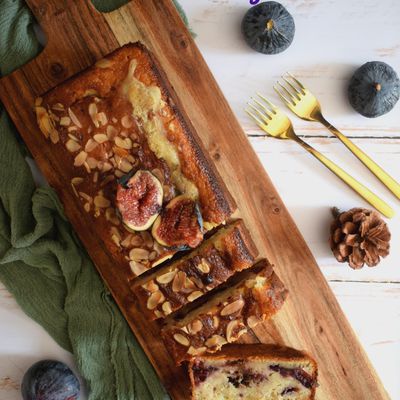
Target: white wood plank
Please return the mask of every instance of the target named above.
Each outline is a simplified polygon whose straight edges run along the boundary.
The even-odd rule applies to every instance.
[[[248,126],[248,121],[243,111],[244,102],[257,91],[265,93],[278,105],[282,104],[272,89],[273,84],[286,70],[294,73],[320,100],[327,118],[350,136],[397,136],[400,131],[400,120],[399,105],[390,113],[377,119],[368,119],[356,113],[348,103],[346,93],[349,79],[356,68],[368,61],[380,60],[388,63],[400,73],[400,27],[398,23],[400,12],[400,2],[396,0],[338,0],[334,1],[318,0],[281,0],[293,16],[296,24],[296,33],[292,45],[283,53],[276,55],[267,55],[259,54],[247,47],[243,40],[240,29],[240,22],[245,12],[249,7],[249,2],[245,0],[182,0],[181,2],[188,15],[190,23],[197,36],[196,41],[213,73],[243,126]],[[296,125],[311,133],[315,128],[305,121],[297,120]]]

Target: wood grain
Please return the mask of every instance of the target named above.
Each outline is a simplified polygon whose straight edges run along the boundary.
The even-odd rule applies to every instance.
[[[32,109],[33,99],[114,49],[125,43],[139,39],[144,42],[157,57],[179,98],[188,121],[192,124],[241,210],[241,216],[249,227],[261,253],[274,263],[277,271],[291,293],[288,302],[273,322],[257,329],[256,334],[261,341],[281,343],[308,351],[317,359],[320,369],[320,386],[317,392],[317,399],[388,399],[387,395],[356,338],[310,252],[235,118],[202,57],[171,2],[167,0],[137,0],[109,14],[103,15],[95,11],[89,1],[29,0],[30,5],[45,31],[49,40],[47,47],[36,59],[0,81],[0,97],[48,181],[58,191],[68,216],[135,333],[165,385],[174,399],[188,399],[187,379],[183,370],[174,367],[158,337],[158,325],[148,324],[136,309],[123,275],[116,275],[109,267],[112,261],[78,211],[76,200],[62,182],[63,171],[37,127]]]

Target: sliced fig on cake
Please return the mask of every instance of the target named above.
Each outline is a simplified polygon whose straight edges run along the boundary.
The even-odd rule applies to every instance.
[[[130,173],[121,178],[117,188],[116,203],[123,222],[129,230],[138,231],[143,231],[150,228],[158,216],[161,210],[163,197],[163,188],[160,182],[151,172],[144,170],[139,170],[134,173]]]
[[[155,221],[152,228],[152,235],[162,246],[180,250],[197,247],[203,241],[203,220],[197,202],[190,198],[184,195],[180,195],[170,201]]]

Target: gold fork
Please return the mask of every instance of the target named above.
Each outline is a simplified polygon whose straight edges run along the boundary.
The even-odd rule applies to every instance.
[[[282,78],[286,84],[276,83],[281,87],[274,86],[275,90],[291,111],[301,118],[308,121],[319,121],[328,129],[366,166],[393,194],[400,199],[400,184],[387,173],[356,145],[336,128],[326,120],[322,114],[320,104],[314,95],[300,82],[291,74],[287,72],[287,79],[284,75]]]
[[[330,160],[316,150],[296,135],[291,122],[285,114],[261,94],[257,93],[260,100],[252,97],[252,101],[247,103],[251,107],[245,110],[249,116],[255,120],[259,127],[272,137],[279,139],[290,139],[295,141],[304,148],[321,162],[361,196],[374,207],[384,215],[389,218],[393,217],[394,213],[393,209],[385,202],[363,185]]]

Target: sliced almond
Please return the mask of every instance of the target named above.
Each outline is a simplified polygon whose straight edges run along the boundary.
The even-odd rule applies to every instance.
[[[132,170],[132,164],[124,158],[121,162],[119,168],[120,169],[124,172],[127,173]]]
[[[101,133],[99,134],[95,134],[93,137],[93,138],[96,142],[100,144],[105,142],[108,141],[108,138],[106,134],[101,134]]]
[[[158,254],[156,251],[151,251],[150,255],[149,256],[149,260],[151,261],[155,260]]]
[[[190,325],[189,323],[188,329],[190,334],[194,335],[201,331],[201,330],[203,327],[203,325],[201,321],[197,319],[198,320],[194,320]]]
[[[74,162],[74,166],[78,167],[83,165],[86,160],[87,156],[87,153],[84,151],[82,151],[75,157]],[[75,141],[74,143],[76,143]]]
[[[114,126],[110,125],[108,125],[106,129],[108,139],[111,141],[112,140],[118,135],[118,131]]]
[[[152,293],[157,291],[159,290],[159,286],[153,281],[155,280],[152,280],[147,283],[143,285],[142,284],[142,288]]]
[[[102,167],[102,172],[107,172],[111,170],[112,169],[112,165],[108,162],[104,162],[104,163]]]
[[[251,329],[255,327],[264,320],[261,318],[257,316],[249,316],[247,320],[247,324]]]
[[[128,234],[125,238],[121,243],[121,246],[124,247],[129,247],[130,245],[131,240],[132,238],[132,234]],[[112,208],[108,208],[106,211],[106,218],[109,219],[107,216],[107,211],[109,210],[113,210]]]
[[[106,114],[103,112],[99,112],[97,115],[97,119],[100,123],[101,126],[105,126],[107,124],[108,120]]]
[[[54,144],[58,143],[60,138],[59,139],[59,134],[57,130],[55,129],[53,129],[50,133],[50,139],[53,144]]]
[[[142,245],[143,243],[142,237],[138,234],[134,234],[131,241],[131,246],[136,247],[138,247]]]
[[[129,264],[132,271],[136,276],[138,276],[145,272],[147,269],[145,265],[139,262],[135,261],[130,261]]]
[[[78,185],[82,183],[85,180],[81,177],[75,177],[71,179],[71,183],[74,185]]]
[[[98,174],[99,176],[98,171],[96,171],[93,175],[93,183],[97,183],[98,181]]]
[[[64,105],[60,103],[55,103],[51,108],[56,111],[64,111],[65,109]]]
[[[76,126],[69,126],[67,130],[69,131],[67,132],[77,131],[78,129],[78,127]]]
[[[132,140],[129,138],[122,139],[121,137],[117,136],[116,136],[114,140],[116,145],[124,149],[128,150],[132,148]]]
[[[113,234],[111,236],[112,241],[119,247],[120,247],[120,239],[117,235]]]
[[[119,170],[115,170],[115,171],[114,173],[117,178],[122,178],[120,177],[124,176],[124,172],[123,172]]]
[[[94,140],[91,138],[89,138],[85,146],[85,151],[88,152],[88,153],[92,151],[97,147],[99,143]]]
[[[164,175],[162,171],[158,168],[156,168],[151,171],[151,173],[162,183],[164,183]]]
[[[98,129],[99,125],[97,118],[97,113],[98,111],[96,103],[90,103],[88,108],[88,112],[93,122],[93,123]]]
[[[77,142],[79,142],[79,139],[74,135],[69,133],[68,136],[71,140],[73,140]]]
[[[108,199],[101,195],[97,195],[94,199],[94,203],[97,207],[101,208],[105,208],[109,207],[111,203],[110,202]]]
[[[86,161],[90,169],[96,169],[98,164],[98,160],[92,157],[88,157]]]
[[[126,138],[127,137],[129,136],[129,132],[125,130],[122,130],[120,133],[121,136]]]
[[[210,347],[214,347],[219,348],[226,344],[227,342],[225,338],[219,335],[213,335],[212,337],[208,339],[205,343],[206,346],[210,348]]]
[[[87,202],[92,203],[93,201],[92,197],[84,192],[80,191],[79,192],[79,196],[86,200]]]
[[[91,172],[91,170],[87,162],[85,161],[83,165],[85,168],[88,174],[92,173]]]
[[[90,212],[91,206],[91,204],[89,203],[85,203],[84,205],[84,209],[86,212]]]
[[[219,323],[220,321],[218,317],[219,316],[213,316],[213,326],[216,330],[219,326]]]
[[[173,310],[172,309],[171,303],[168,301],[167,301],[162,304],[162,310],[164,311],[165,315],[167,315],[171,314]]]
[[[196,348],[192,346],[190,346],[187,352],[189,355],[194,356],[200,355],[205,353],[207,350],[207,348],[206,347],[202,347]]]
[[[111,233],[117,236],[121,241],[121,238],[122,240],[121,235],[119,231],[118,228],[114,227],[111,227],[110,230]]]
[[[72,110],[71,108],[68,108],[68,113],[71,120],[77,127],[82,128],[82,126],[79,120],[76,115]]]
[[[155,291],[157,292],[153,292],[148,299],[147,304],[147,308],[150,310],[152,310],[157,307],[157,305],[163,302],[165,298],[162,292],[160,291]]]
[[[181,334],[177,333],[173,335],[175,341],[184,346],[187,347],[190,345],[190,342],[187,337]]]
[[[170,283],[174,278],[177,272],[177,270],[172,270],[174,271],[171,271],[159,276],[156,278],[157,282],[164,285]]]
[[[41,97],[37,97],[35,100],[35,106],[40,106],[42,104],[43,100],[43,98]],[[53,105],[52,109],[54,107]]]
[[[196,291],[192,292],[188,297],[187,295],[187,299],[190,303],[191,302],[202,296],[203,293],[200,291]]]
[[[226,337],[228,342],[231,343],[237,340],[242,334],[246,332],[245,326],[240,321],[236,320],[231,320],[228,324],[226,328]]]
[[[172,288],[173,292],[180,292],[184,286],[186,278],[186,273],[182,271],[179,271],[174,278]]]
[[[241,299],[239,299],[225,306],[222,310],[220,314],[221,316],[225,316],[233,314],[239,311],[243,308],[244,304],[244,301]]]
[[[62,116],[59,122],[60,125],[63,126],[69,126],[71,124],[71,120],[70,117],[66,116],[63,117]]]
[[[47,111],[44,107],[36,107],[36,115],[38,124],[40,129],[46,138],[49,138],[51,132],[55,129],[54,126],[53,122],[50,117]]]
[[[140,248],[134,248],[130,251],[129,256],[129,258],[132,260],[137,261],[144,260],[148,260],[149,252],[148,250]]]
[[[210,272],[210,267],[207,261],[203,258],[201,261],[201,263],[197,265],[197,267],[202,273],[207,274]]]
[[[128,129],[128,128],[132,127],[133,123],[131,119],[128,115],[126,115],[121,118],[121,124],[124,128]]]

